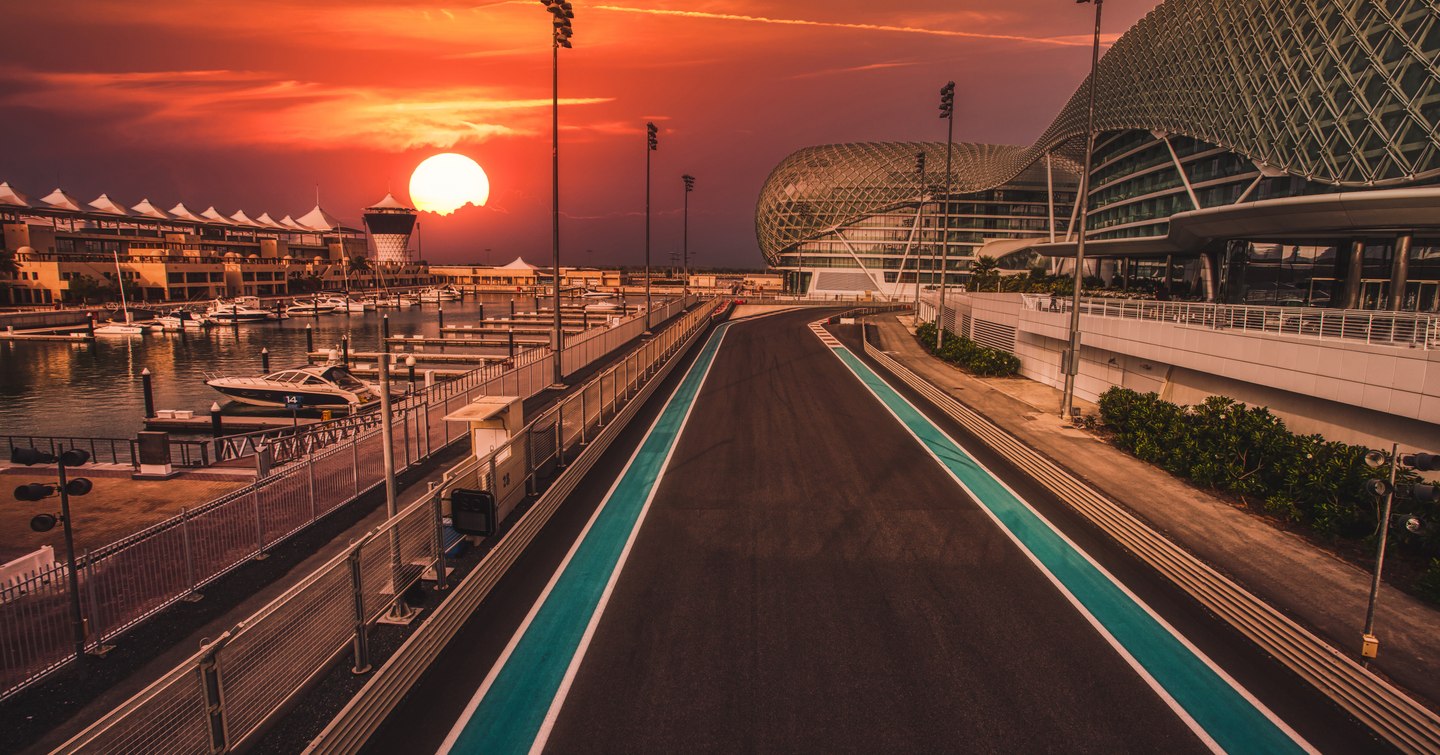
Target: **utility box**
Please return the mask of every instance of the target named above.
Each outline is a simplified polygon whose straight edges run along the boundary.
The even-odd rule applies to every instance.
[[[175,475],[172,463],[168,432],[140,431],[136,437],[136,460],[138,464],[138,471],[133,477],[145,479],[167,479]]]
[[[480,463],[478,474],[479,487],[493,494],[496,522],[502,521],[526,495],[527,450],[523,442],[510,443],[524,426],[523,403],[519,396],[485,396],[445,416],[443,420],[465,423],[472,441],[472,453]],[[454,512],[452,507],[445,512],[453,517]],[[493,482],[486,485],[493,471]]]
[[[1362,636],[1362,646],[1361,653],[1362,657],[1369,659],[1377,658],[1379,646],[1379,639],[1374,634],[1366,634]]]

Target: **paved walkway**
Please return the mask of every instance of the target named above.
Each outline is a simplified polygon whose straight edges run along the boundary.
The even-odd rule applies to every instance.
[[[869,319],[879,330],[879,346],[919,375],[1065,467],[1148,521],[1151,525],[1347,653],[1358,655],[1371,574],[1268,522],[1061,422],[1057,415],[1060,392],[1025,378],[977,379],[925,353],[908,328],[910,315],[886,315]],[[1440,694],[1440,611],[1387,585],[1380,593],[1375,626],[1382,647],[1375,669],[1435,704]],[[1087,414],[1096,412],[1093,404],[1082,407]]]

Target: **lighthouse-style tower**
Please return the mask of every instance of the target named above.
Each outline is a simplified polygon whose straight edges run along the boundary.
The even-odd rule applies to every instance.
[[[407,245],[416,223],[417,211],[413,208],[405,206],[388,193],[382,200],[364,210],[363,220],[373,239],[376,261],[382,263],[404,264],[414,261]]]

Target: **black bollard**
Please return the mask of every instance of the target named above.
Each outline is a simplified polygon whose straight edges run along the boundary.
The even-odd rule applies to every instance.
[[[307,323],[305,332],[306,336],[306,349],[307,355],[314,352],[313,333],[313,326]]]
[[[590,326],[589,321],[589,313],[588,309],[582,308],[583,328],[584,330],[588,330]]]
[[[483,323],[484,319],[485,319],[484,304],[480,303],[478,306],[478,320]]]
[[[270,371],[270,358],[268,348],[262,346],[261,354],[262,372],[268,374]]]
[[[350,365],[350,339],[348,334],[342,336],[342,363],[347,370]]]
[[[277,320],[281,319],[283,314],[284,314],[281,302],[278,299],[274,304],[275,315]]]
[[[508,347],[509,355],[512,359],[515,355],[515,351],[514,330],[513,323],[507,333],[508,341]]]
[[[219,438],[223,436],[222,418],[220,408],[217,402],[213,402],[210,409],[212,434],[214,438]]]
[[[408,379],[411,392],[414,392],[416,359],[412,356],[407,356],[406,361],[408,372]]]
[[[141,374],[144,403],[144,417],[148,419],[156,416],[154,401],[152,379],[152,375],[148,368],[143,368]]]
[[[513,322],[516,312],[515,300],[513,297],[510,301],[510,318]]]
[[[88,337],[94,339],[95,317],[94,312],[91,312],[87,314],[87,319],[86,324]]]
[[[388,344],[390,337],[390,326],[388,314],[382,315],[382,343]]]
[[[444,323],[444,315],[443,304],[437,308],[439,336],[442,340],[445,336],[444,331],[445,324]]]

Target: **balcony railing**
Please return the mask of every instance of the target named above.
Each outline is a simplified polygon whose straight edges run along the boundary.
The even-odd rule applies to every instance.
[[[1080,313],[1094,316],[1167,322],[1216,330],[1268,333],[1306,338],[1354,341],[1386,346],[1400,346],[1428,349],[1440,347],[1440,314],[1262,306],[1085,298],[1080,301]],[[1071,301],[1067,297],[1023,296],[1026,310],[1070,313]]]

